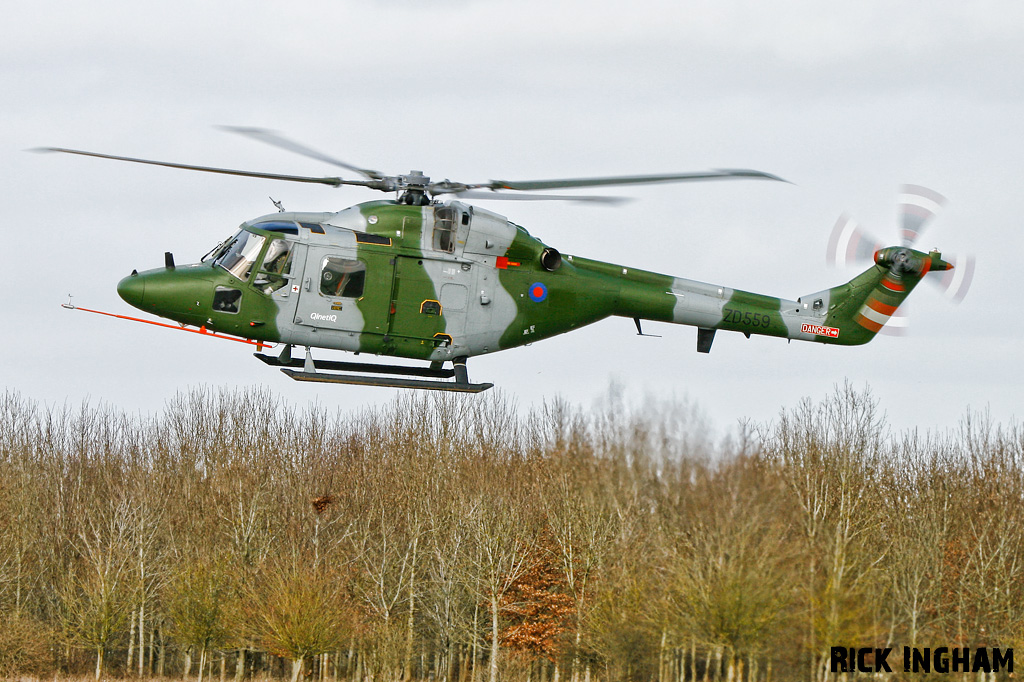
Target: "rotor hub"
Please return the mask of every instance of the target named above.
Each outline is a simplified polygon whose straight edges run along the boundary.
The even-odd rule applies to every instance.
[[[878,265],[889,268],[891,272],[898,275],[909,274],[922,274],[924,270],[925,259],[921,257],[916,251],[906,247],[889,247],[876,251],[875,256],[875,261]]]
[[[398,200],[400,204],[423,206],[430,204],[430,198],[427,193],[430,185],[430,178],[424,175],[422,171],[417,170],[413,170],[406,174],[397,176],[396,189],[402,192]]]

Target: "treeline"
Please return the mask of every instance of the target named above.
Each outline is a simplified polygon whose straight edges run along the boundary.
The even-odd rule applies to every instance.
[[[263,391],[197,391],[177,396],[157,417],[136,416],[107,408],[45,408],[12,392],[0,396],[0,674],[235,679],[283,677],[362,682],[616,682],[827,680],[830,646],[1015,647],[1024,634],[1024,432],[969,415],[945,434],[891,433],[871,394],[843,387],[820,403],[804,402],[765,425],[742,425],[729,441],[712,445],[693,406],[654,404],[630,408],[613,399],[590,411],[554,401],[537,410],[521,410],[500,394],[469,398],[406,393],[385,407],[338,416],[316,406],[300,411]]]

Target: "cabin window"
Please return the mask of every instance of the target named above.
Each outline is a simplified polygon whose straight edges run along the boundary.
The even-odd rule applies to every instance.
[[[456,230],[457,210],[451,206],[440,206],[435,209],[434,219],[433,242],[433,249],[451,254],[454,250]]]
[[[254,264],[266,240],[265,237],[250,232],[242,231],[237,236],[224,253],[215,263],[239,279],[244,281],[248,280]]]
[[[358,298],[362,296],[364,287],[366,266],[362,261],[337,257],[326,257],[323,262],[320,279],[320,293],[325,296],[335,297]]]
[[[217,286],[214,293],[213,304],[214,311],[229,313],[237,313],[239,309],[239,304],[242,292],[240,290],[221,286]]]
[[[380,235],[361,232],[355,232],[356,242],[359,244],[370,244],[388,246],[392,246],[392,241],[390,237]]]

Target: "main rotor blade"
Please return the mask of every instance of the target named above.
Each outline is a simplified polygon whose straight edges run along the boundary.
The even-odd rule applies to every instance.
[[[607,177],[521,181],[492,180],[492,182],[468,186],[472,188],[499,190],[540,190],[566,188],[578,188],[617,185],[647,184],[743,178],[752,179],[763,179],[786,182],[780,177],[759,171],[743,169],[717,169],[712,171],[658,175],[613,176]]]
[[[447,192],[461,199],[490,200],[521,201],[566,201],[596,203],[614,205],[625,203],[633,199],[626,197],[591,195],[556,195],[523,193],[507,194],[495,191],[471,191]]]
[[[916,241],[929,222],[944,205],[946,201],[945,197],[927,188],[915,185],[906,184],[901,186],[898,200],[901,219],[901,235],[904,246],[912,246]]]
[[[284,137],[270,130],[252,127],[218,126],[222,130],[243,135],[270,145],[352,171],[371,179],[382,179],[385,175],[374,170],[359,168]]]
[[[112,155],[86,151],[61,148],[48,147],[33,149],[39,152],[58,152],[100,158],[173,168],[247,177],[329,185],[335,187],[343,185],[352,185],[374,187],[375,182],[358,180],[344,180],[338,177],[318,177],[299,176],[201,166]]]

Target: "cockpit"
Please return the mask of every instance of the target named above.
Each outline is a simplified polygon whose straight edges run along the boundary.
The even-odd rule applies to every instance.
[[[233,236],[213,249],[202,261],[212,259],[214,266],[222,268],[243,282],[249,281],[256,264],[261,262],[252,285],[264,293],[270,294],[284,286],[287,282],[286,276],[290,268],[292,247],[292,242],[284,238],[269,238],[265,236],[242,229]],[[282,232],[286,230],[272,230]],[[263,256],[260,262],[261,251]]]

